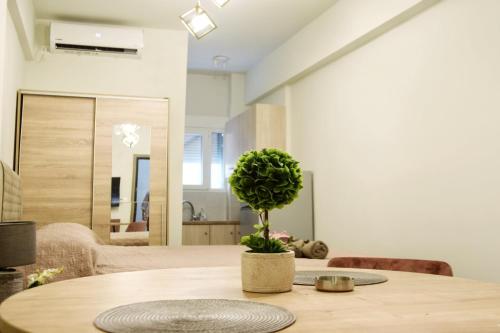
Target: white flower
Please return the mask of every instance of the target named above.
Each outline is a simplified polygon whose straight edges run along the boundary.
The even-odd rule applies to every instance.
[[[40,272],[38,269],[35,273],[31,274],[27,277],[28,281],[28,288],[30,288],[45,284],[50,280],[54,278],[55,276],[63,271],[63,267],[59,267],[61,268],[57,268],[47,269]]]
[[[37,279],[38,278],[38,274],[37,273],[33,273],[33,274],[28,275],[27,279],[28,281],[28,287],[34,283]]]

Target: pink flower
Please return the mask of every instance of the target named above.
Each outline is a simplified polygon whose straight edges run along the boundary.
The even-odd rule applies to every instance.
[[[280,240],[286,244],[289,240],[291,236],[285,231],[280,232],[276,231],[271,231],[270,234],[270,238],[272,239],[276,239]]]

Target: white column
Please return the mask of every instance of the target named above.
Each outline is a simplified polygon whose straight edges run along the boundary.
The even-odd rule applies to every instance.
[[[243,73],[230,73],[230,101],[229,118],[233,117],[245,111],[246,107],[245,102],[245,81],[246,75]]]

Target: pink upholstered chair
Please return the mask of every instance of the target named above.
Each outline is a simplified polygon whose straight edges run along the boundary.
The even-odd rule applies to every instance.
[[[381,258],[363,257],[340,257],[329,260],[328,267],[356,268],[373,269],[386,270],[401,271],[421,273],[450,276],[453,276],[452,269],[448,263],[440,261],[425,260],[407,259]]]

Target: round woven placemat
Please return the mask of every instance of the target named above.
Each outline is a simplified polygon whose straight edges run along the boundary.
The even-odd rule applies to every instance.
[[[267,304],[245,301],[214,299],[196,299],[194,300],[165,300],[131,304],[117,307],[101,313],[94,321],[96,327],[106,332],[113,333],[163,333],[200,332],[213,333],[217,332],[224,333],[267,333],[276,332],[289,326],[295,322],[295,316],[285,309]]]
[[[315,285],[315,277],[320,276],[344,276],[353,277],[355,286],[368,285],[382,283],[388,281],[387,277],[378,274],[361,272],[339,271],[295,271],[295,277],[294,284],[299,285]]]

